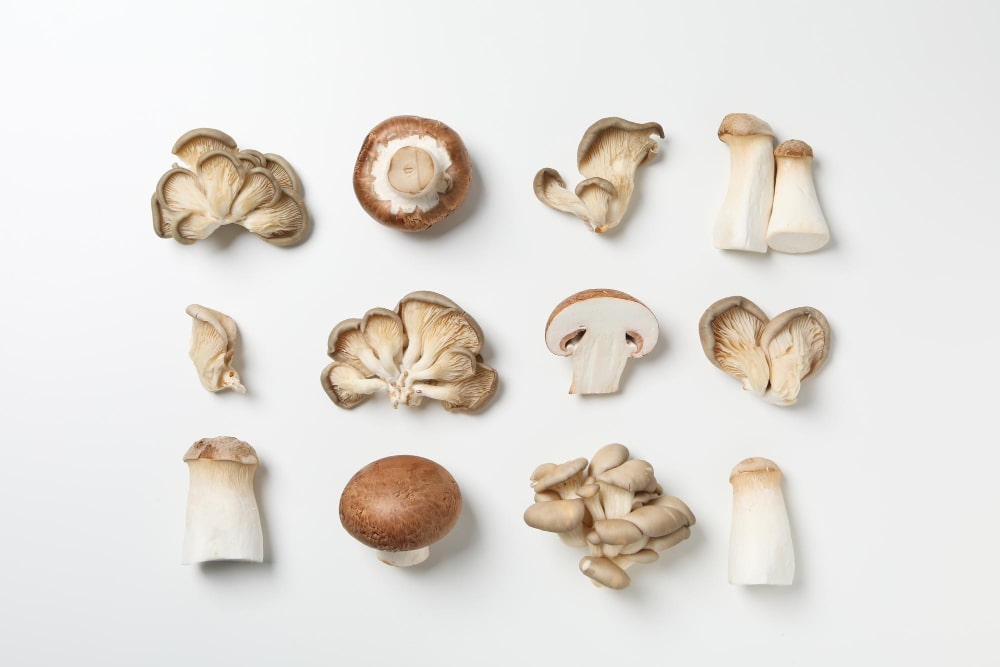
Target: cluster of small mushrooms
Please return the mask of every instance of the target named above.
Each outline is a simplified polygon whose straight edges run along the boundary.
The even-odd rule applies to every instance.
[[[745,390],[766,401],[779,406],[792,405],[797,401],[802,381],[819,370],[828,357],[830,344],[830,327],[824,315],[813,307],[802,307],[791,309],[770,320],[756,304],[741,296],[732,296],[717,301],[706,310],[701,319],[699,329],[702,346],[707,358],[716,366],[741,381]]]
[[[533,528],[556,533],[568,546],[588,548],[589,554],[580,561],[580,570],[597,585],[621,590],[631,582],[626,570],[636,563],[650,563],[659,559],[659,553],[676,545],[690,536],[690,527],[695,524],[695,517],[686,504],[678,498],[664,494],[663,487],[656,481],[652,466],[646,461],[630,458],[629,450],[622,444],[609,444],[598,450],[590,461],[580,458],[558,465],[551,463],[542,464],[531,474],[531,485],[535,493],[535,503],[524,512],[524,521]]]
[[[766,122],[750,114],[734,113],[725,116],[718,130],[718,138],[729,146],[731,154],[729,187],[714,227],[714,244],[717,248],[765,253],[769,248],[786,253],[805,253],[817,250],[826,245],[830,236],[827,222],[819,205],[812,174],[813,151],[809,145],[799,140],[784,141],[774,148],[774,132]]]

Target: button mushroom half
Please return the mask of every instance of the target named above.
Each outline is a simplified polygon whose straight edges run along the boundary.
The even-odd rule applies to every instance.
[[[414,116],[397,116],[385,120],[370,131],[361,148],[354,170],[354,189],[359,202],[368,214],[383,224],[403,231],[416,232],[425,230],[442,220],[462,204],[469,190],[472,174],[471,162],[464,144],[456,132],[440,121]]]
[[[576,293],[558,304],[548,319],[545,332],[546,345],[552,353],[562,356],[571,356],[573,360],[573,377],[569,394],[592,394],[613,393],[618,391],[620,377],[629,358],[639,358],[651,351],[656,345],[659,331],[655,316],[644,304],[626,293],[609,289],[591,289]]]
[[[450,473],[436,462],[418,456],[398,455],[374,461],[357,472],[347,484],[340,499],[339,514],[344,529],[357,540],[378,551],[378,558],[386,564],[405,567],[422,563],[429,555],[429,546],[447,535],[458,520],[462,503],[459,486]]]

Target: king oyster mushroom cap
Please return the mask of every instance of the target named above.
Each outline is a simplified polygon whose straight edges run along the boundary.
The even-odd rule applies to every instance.
[[[766,235],[774,193],[775,165],[773,151],[774,132],[766,122],[750,114],[736,113],[725,116],[718,130],[718,138],[730,147],[731,156],[730,181],[722,207],[716,219],[714,230],[714,244],[716,248],[749,251],[763,253],[767,251]]]
[[[631,582],[630,578],[624,570],[609,558],[605,557],[586,556],[581,559],[579,566],[582,573],[591,578],[595,584],[618,590],[628,587]]]
[[[810,307],[799,307],[782,313],[767,323],[760,335],[760,346],[766,354],[770,364],[770,386],[764,399],[777,405],[786,406],[796,403],[802,381],[819,370],[827,359],[830,343],[830,329],[828,321],[820,311]]]
[[[570,500],[561,499],[544,502],[537,502],[526,509],[524,513],[524,521],[528,526],[545,531],[559,533],[565,533],[581,526],[585,515],[585,510],[582,500],[578,499]]]
[[[708,359],[716,366],[741,381],[744,389],[759,397],[763,397],[769,382],[770,371],[766,355],[759,345],[760,335],[768,321],[767,317],[757,305],[744,297],[734,296],[715,301],[704,313],[699,323],[699,333],[703,349]]]
[[[759,456],[743,460],[733,468],[730,479],[733,489],[733,508],[729,555],[729,580],[732,584],[755,585],[791,585],[794,579],[795,567],[794,551],[786,507],[781,487],[782,471],[773,461]]]
[[[258,461],[256,451],[247,443],[232,437],[202,438],[189,448],[183,459],[189,466],[190,479],[182,560],[184,564],[221,560],[263,561],[263,537],[258,509],[253,488],[253,480]]]
[[[429,556],[429,546],[442,538],[453,528],[460,514],[462,502],[459,486],[451,474],[436,462],[418,456],[398,455],[377,460],[360,469],[347,484],[341,496],[339,508],[340,519],[345,530],[356,539],[378,551],[378,558],[389,565],[410,566],[422,562]]]
[[[368,134],[359,153],[354,172],[354,189],[359,202],[368,214],[383,224],[403,231],[416,232],[425,230],[446,217],[462,204],[471,185],[472,168],[468,153],[459,135],[440,121],[414,116],[396,116],[383,121]]]
[[[813,150],[807,143],[799,140],[791,140],[780,143],[774,150],[776,169],[773,204],[766,235],[768,246],[777,251],[789,253],[806,253],[820,249],[828,243],[830,236],[828,225],[819,203],[812,172]]]
[[[218,311],[193,303],[186,308],[186,313],[193,318],[191,341],[189,355],[198,373],[199,380],[205,389],[212,392],[228,389],[245,394],[246,388],[241,384],[239,375],[232,365],[232,359],[235,353],[234,346],[238,333],[237,325],[232,318]]]
[[[573,378],[569,394],[590,394],[613,393],[618,390],[619,380],[628,359],[642,357],[655,347],[658,337],[658,326],[655,316],[644,304],[628,294],[612,289],[592,289],[579,292],[565,299],[554,309],[547,322],[545,334],[547,347],[554,354],[573,357]]]

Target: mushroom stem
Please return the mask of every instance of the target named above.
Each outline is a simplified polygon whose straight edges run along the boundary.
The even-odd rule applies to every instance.
[[[775,170],[773,152],[773,137],[759,134],[746,136],[724,135],[723,140],[729,145],[731,152],[730,182],[724,202],[716,220],[714,230],[714,244],[716,248],[766,253],[768,247],[765,237],[773,200]]]
[[[791,585],[794,579],[795,562],[789,522],[780,483],[782,474],[778,466],[768,459],[752,458],[743,461],[735,467],[730,478],[733,489],[733,508],[729,558],[729,580],[731,584],[756,585]]]
[[[188,564],[218,560],[263,561],[263,539],[260,519],[253,488],[253,480],[256,466],[233,461],[201,459],[189,461],[190,481],[182,562]]]
[[[776,172],[773,204],[766,236],[767,243],[773,250],[789,253],[805,253],[817,250],[826,245],[830,237],[828,225],[819,204],[812,172],[813,153],[811,148],[804,142],[794,140],[784,142],[775,149]]]
[[[627,338],[619,331],[598,329],[587,332],[574,347],[572,355],[573,377],[569,394],[600,394],[617,392],[620,378],[626,363],[634,351]]]
[[[400,567],[408,567],[416,565],[425,561],[428,557],[430,552],[429,547],[425,546],[414,550],[402,551],[376,551],[380,561],[388,565]]]

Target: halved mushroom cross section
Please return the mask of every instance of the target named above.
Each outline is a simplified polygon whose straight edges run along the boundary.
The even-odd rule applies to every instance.
[[[440,401],[447,410],[468,412],[477,410],[485,405],[496,389],[497,372],[482,362],[481,354],[483,336],[478,324],[451,300],[433,292],[413,292],[401,299],[394,312],[380,307],[369,310],[363,318],[345,320],[332,329],[329,339],[328,354],[334,361],[323,370],[321,378],[324,389],[336,405],[351,409],[376,392],[383,391],[389,395],[394,408],[400,405],[418,406],[424,397]]]
[[[554,354],[573,357],[573,378],[569,394],[592,394],[613,393],[618,390],[620,377],[629,358],[643,356],[655,347],[658,337],[658,325],[654,315],[644,304],[633,297],[620,291],[607,289],[591,289],[574,294],[561,302],[550,315],[545,334],[547,347]]]

